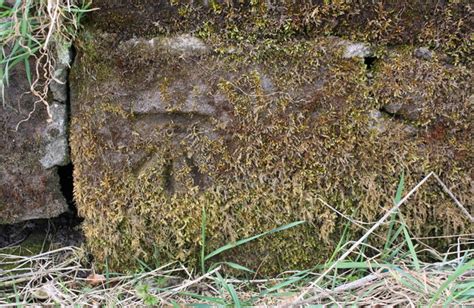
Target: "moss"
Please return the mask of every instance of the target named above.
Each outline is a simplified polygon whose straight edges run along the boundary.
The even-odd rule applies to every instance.
[[[456,67],[448,64],[445,57],[441,54],[433,53],[433,60],[418,59],[412,55],[414,51],[413,48],[397,48],[382,58],[377,67],[377,77],[374,86],[374,95],[380,107],[392,103],[401,104],[403,109],[411,109],[415,110],[414,124],[424,128],[431,127],[436,123],[443,122],[451,122],[451,126],[467,122],[469,115],[468,111],[472,108],[469,99],[470,94],[468,90],[472,81],[472,73],[467,67],[461,66]]]
[[[431,170],[439,173],[449,186],[458,185],[456,194],[462,196],[464,204],[472,204],[469,194],[472,154],[468,133],[472,130],[468,115],[464,115],[470,75],[462,65],[451,67],[436,61],[424,63],[412,57],[410,50],[382,53],[370,83],[362,60],[341,58],[341,40],[329,37],[301,38],[302,29],[295,22],[260,33],[275,21],[261,16],[262,9],[229,8],[222,6],[213,12],[217,16],[199,29],[201,37],[206,40],[208,51],[178,53],[171,51],[159,37],[151,43],[144,39],[121,40],[114,34],[106,34],[96,31],[82,38],[84,46],[72,71],[73,107],[71,142],[75,181],[75,195],[80,214],[85,217],[84,230],[90,249],[98,261],[108,261],[112,269],[133,268],[137,260],[168,262],[175,259],[197,264],[200,247],[201,210],[204,206],[208,215],[208,252],[227,243],[298,220],[308,221],[305,225],[240,247],[221,257],[259,270],[259,274],[266,275],[288,269],[306,268],[324,260],[332,250],[340,232],[342,221],[320,202],[319,198],[360,220],[374,221],[391,205],[399,174],[405,169],[407,187],[412,187]],[[419,192],[414,200],[405,205],[403,211],[410,226],[416,235],[437,235],[467,232],[473,229],[460,212],[438,188],[429,186]],[[371,128],[370,112],[381,107],[395,97],[407,100],[422,95],[421,105],[427,110],[416,124],[424,130],[414,133],[408,130],[406,122],[388,119],[383,134]],[[133,105],[148,99],[145,94],[153,96],[162,106],[146,114],[135,111]],[[237,14],[233,20],[244,18],[258,22],[220,28],[219,18],[231,13]],[[322,13],[343,16],[348,8],[341,4]],[[188,98],[199,95],[198,107],[188,106]],[[208,104],[211,114],[199,111],[203,104]],[[453,96],[453,89],[460,85],[462,90]]]
[[[155,36],[191,32],[196,32],[205,35],[216,33],[225,38],[242,41],[251,44],[260,39],[273,39],[286,40],[296,37],[316,37],[322,35],[335,35],[349,39],[365,41],[380,45],[391,45],[408,44],[431,47],[449,54],[455,62],[470,63],[472,51],[472,18],[470,18],[470,2],[466,0],[460,1],[411,0],[397,1],[382,1],[369,5],[364,1],[316,1],[315,3],[287,1],[279,1],[278,6],[268,4],[267,0],[253,1],[214,1],[206,7],[203,2],[195,1],[192,5],[186,2],[162,0],[151,3],[147,0],[115,1],[94,0],[94,4],[102,9],[91,13],[89,22],[94,28],[119,34],[121,40],[138,36],[150,38]]]

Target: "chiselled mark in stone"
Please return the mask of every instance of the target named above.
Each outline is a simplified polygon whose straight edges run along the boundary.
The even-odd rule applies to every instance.
[[[161,168],[161,173],[163,189],[169,193],[174,193],[185,189],[184,181],[199,187],[204,187],[206,180],[191,157],[184,153],[181,145],[183,141],[196,131],[212,139],[216,138],[211,123],[217,112],[213,98],[209,96],[207,87],[200,83],[191,87],[185,87],[179,84],[170,85],[171,93],[181,93],[182,97],[168,97],[159,90],[150,90],[130,98],[130,109],[134,119],[134,132],[151,143],[160,143],[164,132],[170,139],[173,153],[169,153],[168,157],[163,157],[163,151],[152,151],[142,157],[132,169],[134,174],[138,177],[144,176],[155,168]],[[181,178],[183,174],[179,171],[189,169],[189,177]]]
[[[175,184],[173,178],[173,161],[172,159],[168,159],[166,164],[164,165],[162,175],[163,182],[163,186],[164,190],[170,194],[173,194],[175,191]]]
[[[195,163],[193,159],[188,157],[185,157],[186,162],[190,168],[191,170],[191,175],[193,179],[194,185],[197,186],[201,189],[203,189],[206,185],[206,176],[202,173],[200,172],[199,168]]]
[[[213,121],[222,113],[218,107],[220,103],[211,93],[209,86],[195,76],[186,76],[193,81],[185,83],[182,79],[172,80],[164,78],[160,79],[158,86],[148,90],[132,94],[127,97],[129,111],[133,116],[133,132],[141,141],[150,145],[151,150],[137,160],[132,167],[133,174],[138,177],[145,176],[150,173],[159,173],[162,181],[163,189],[169,193],[179,192],[190,184],[201,187],[205,185],[206,179],[197,166],[192,157],[187,157],[185,144],[189,143],[190,138],[196,134],[206,136],[211,139],[217,138]],[[171,152],[167,154],[162,152],[167,151],[161,147],[163,142],[167,143]],[[153,145],[158,146],[155,150]]]
[[[178,157],[172,157],[171,153],[166,154],[163,157],[163,153],[152,152],[141,161],[141,163],[134,173],[138,177],[144,176],[158,166],[161,166],[161,177],[163,190],[170,194],[182,191],[186,189],[181,180],[178,180],[176,176],[178,171],[184,168],[189,168],[190,171],[188,180],[192,180],[193,185],[199,187],[199,189],[203,189],[207,184],[206,175],[201,172],[192,157],[188,157],[185,152],[184,154]]]

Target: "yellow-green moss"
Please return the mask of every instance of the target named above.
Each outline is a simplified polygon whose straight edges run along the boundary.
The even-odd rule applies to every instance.
[[[368,4],[364,1],[318,1],[310,3],[306,1],[297,2],[288,0],[278,1],[278,5],[269,5],[267,0],[227,1],[213,1],[206,7],[203,1],[193,1],[193,5],[186,1],[177,1],[163,0],[151,2],[147,0],[122,1],[95,0],[94,5],[102,9],[90,14],[89,24],[98,29],[119,34],[122,39],[137,36],[150,38],[159,35],[166,35],[187,32],[196,32],[204,37],[217,33],[221,40],[226,38],[252,44],[261,39],[270,39],[287,40],[293,37],[315,37],[323,35],[334,35],[354,40],[366,41],[376,44],[390,45],[409,44],[431,47],[449,54],[454,62],[470,63],[472,56],[472,31],[471,4],[469,0],[454,1],[416,0],[384,1]]]
[[[119,44],[110,36],[96,32],[82,43],[90,48],[80,53],[72,73],[73,107],[71,134],[72,155],[75,166],[75,195],[79,213],[85,217],[84,230],[90,249],[98,261],[107,260],[112,269],[133,268],[137,259],[164,262],[179,260],[196,264],[200,248],[201,211],[204,206],[208,215],[208,251],[235,240],[260,233],[297,220],[306,220],[306,225],[240,247],[221,257],[259,270],[259,274],[269,274],[292,268],[305,268],[324,260],[335,246],[343,221],[321,203],[318,197],[359,220],[374,221],[391,205],[400,172],[406,171],[406,187],[412,187],[431,170],[437,172],[449,186],[458,185],[456,193],[465,204],[473,204],[469,194],[472,154],[466,134],[472,130],[468,116],[463,116],[470,78],[464,67],[451,68],[437,61],[422,63],[406,53],[380,60],[369,83],[362,59],[342,59],[340,40],[320,37],[309,40],[297,39],[294,34],[259,37],[250,35],[250,44],[241,28],[224,33],[207,29],[205,35],[210,52],[178,55],[140,40]],[[402,210],[416,235],[451,234],[472,230],[464,216],[439,189],[434,186],[424,188]],[[150,90],[160,92],[163,102],[176,108],[165,116],[171,118],[179,113],[187,95],[175,87],[180,82],[193,84],[197,80],[206,84],[209,96],[220,99],[215,116],[184,115],[188,122],[161,120],[144,134],[137,126],[149,127],[146,116],[133,113],[130,105],[137,93]],[[422,103],[428,108],[418,126],[424,129],[413,134],[404,121],[387,119],[385,132],[376,132],[371,126],[370,113],[401,93],[403,99],[415,94],[426,95]],[[423,123],[439,114],[455,120],[448,138],[432,142],[439,129]],[[462,85],[461,96],[453,96],[452,106],[446,103],[456,85]],[[265,85],[267,78],[272,86]]]

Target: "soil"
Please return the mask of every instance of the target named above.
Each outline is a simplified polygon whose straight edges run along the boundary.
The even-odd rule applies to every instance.
[[[84,241],[84,237],[81,230],[80,225],[82,221],[73,211],[71,211],[52,219],[43,219],[33,220],[7,225],[0,225],[0,248],[12,247],[17,246],[27,249],[32,246],[42,245],[39,247],[54,245],[55,247],[76,246],[80,246]]]

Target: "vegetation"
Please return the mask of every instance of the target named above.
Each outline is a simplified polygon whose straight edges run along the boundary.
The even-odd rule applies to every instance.
[[[274,232],[285,232],[303,222],[298,222],[224,246],[208,254],[202,261],[203,272],[189,270],[183,264],[175,263],[150,267],[144,263],[136,272],[126,275],[106,270],[99,274],[88,261],[85,253],[81,248],[69,247],[55,249],[30,257],[0,251],[0,270],[4,269],[0,278],[0,304],[15,305],[41,304],[121,306],[150,305],[163,305],[179,307],[184,304],[191,305],[234,306],[314,304],[327,305],[374,305],[469,306],[474,304],[473,284],[474,254],[472,247],[472,234],[451,235],[459,240],[442,254],[425,243],[426,239],[412,237],[398,208],[430,178],[436,175],[429,175],[402,198],[404,180],[402,176],[398,186],[390,221],[379,220],[372,228],[389,222],[389,233],[380,232],[376,227],[374,234],[365,231],[367,235],[383,238],[385,242],[380,248],[369,245],[362,236],[358,241],[351,240],[351,225],[366,230],[365,226],[346,216],[345,231],[331,257],[325,262],[304,270],[288,271],[269,279],[256,279],[252,271],[238,264],[223,262],[204,265],[205,259]],[[202,224],[203,230],[202,237],[203,251],[208,250],[204,242],[206,221],[203,210]],[[239,273],[239,278],[234,278],[224,268],[230,268]],[[422,261],[428,255],[431,262]]]
[[[5,88],[9,83],[9,73],[15,65],[24,65],[28,80],[31,85],[31,92],[37,99],[32,109],[36,108],[37,103],[44,104],[49,113],[49,104],[47,100],[49,85],[55,78],[56,62],[61,60],[68,51],[79,29],[81,19],[90,6],[90,1],[84,0],[70,1],[62,0],[58,1],[36,0],[20,0],[10,1],[0,0],[0,90],[4,109],[7,105],[4,94]]]
[[[471,186],[472,161],[472,79],[467,1],[408,1],[368,6],[362,1],[325,1],[317,5],[290,5],[291,0],[273,8],[266,0],[231,5],[213,0],[208,8],[197,8],[175,1],[145,5],[147,1],[133,1],[127,10],[106,10],[93,16],[77,42],[78,58],[71,77],[76,103],[71,126],[71,146],[75,169],[75,197],[81,217],[85,217],[86,251],[81,248],[61,248],[30,257],[1,252],[0,304],[51,303],[89,305],[179,304],[186,303],[241,306],[263,304],[370,304],[473,305],[472,217],[463,204],[472,204]],[[18,2],[13,6],[3,5],[7,20],[18,19],[5,34],[13,48],[2,53],[2,82],[6,84],[11,66],[23,62],[35,86],[28,59],[36,51],[50,69],[57,42],[71,41],[86,5],[61,7],[54,16],[43,4],[30,10],[29,2]],[[349,59],[342,57],[347,38],[375,44],[374,63],[369,67],[362,58]],[[177,54],[169,42],[184,33],[201,39],[205,48]],[[144,99],[139,94],[156,94],[162,113],[148,115],[133,108]],[[189,96],[203,104],[211,99],[216,115],[186,111]],[[387,105],[402,102],[401,112],[383,115],[383,125],[375,126],[371,111],[384,111]],[[415,48],[427,45],[433,53],[431,60],[414,57]],[[44,28],[29,16],[34,10],[50,21]],[[401,169],[406,171],[398,186],[393,184]],[[114,6],[112,1],[96,0],[97,6]],[[458,201],[447,187],[454,187],[461,197]],[[403,186],[414,187],[403,199]],[[55,25],[60,19],[72,29]],[[44,83],[40,94],[46,95],[48,83]],[[94,263],[88,262],[87,252],[92,252]],[[49,33],[61,28],[58,38]],[[409,110],[422,110],[412,118]],[[390,197],[397,186],[396,200]]]
[[[199,268],[200,216],[204,205],[207,215],[207,243],[213,250],[231,240],[248,237],[295,221],[304,220],[309,223],[284,233],[272,235],[272,241],[257,241],[237,249],[229,258],[265,275],[273,275],[286,268],[303,268],[325,260],[335,247],[335,240],[343,231],[341,221],[320,200],[337,205],[337,209],[362,221],[376,221],[389,203],[387,196],[400,169],[406,170],[406,181],[410,186],[431,171],[441,174],[449,187],[456,186],[464,204],[471,204],[469,172],[471,167],[461,156],[472,157],[469,111],[470,71],[461,65],[446,65],[436,52],[432,61],[415,58],[412,45],[400,50],[381,45],[377,62],[369,70],[361,58],[343,59],[344,41],[335,37],[299,38],[291,35],[273,39],[262,38],[252,43],[242,40],[248,33],[233,37],[211,30],[200,34],[208,49],[182,54],[169,49],[169,40],[183,38],[179,35],[142,39],[131,38],[118,41],[118,34],[89,29],[81,37],[77,61],[71,75],[73,88],[79,102],[73,116],[71,142],[75,171],[75,195],[80,214],[85,217],[84,229],[90,249],[99,260],[108,260],[114,270],[136,266],[136,259],[151,261],[157,250],[163,262],[174,260],[189,261]],[[404,208],[407,223],[417,236],[428,235],[437,236],[471,232],[472,226],[466,218],[438,188],[429,187],[418,194],[415,201]],[[371,113],[401,99],[424,111],[418,121],[398,116],[382,115],[383,128],[374,127]],[[142,93],[158,98],[159,110],[146,114],[138,112],[135,107],[147,99]],[[187,102],[195,99],[216,112],[212,115],[189,111]],[[432,244],[441,247],[450,243],[448,239]]]
[[[138,36],[151,38],[156,36],[190,32],[198,32],[202,34],[219,34],[221,40],[225,37],[252,45],[259,40],[288,40],[295,37],[312,38],[323,36],[335,36],[356,41],[363,41],[382,46],[420,45],[448,55],[453,63],[470,63],[472,59],[472,5],[469,0],[451,0],[447,1],[423,0],[379,1],[369,5],[364,1],[323,0],[315,1],[299,1],[285,0],[276,2],[265,0],[234,0],[194,1],[193,5],[185,1],[159,1],[152,3],[145,0],[138,0],[128,4],[128,10],[121,10],[115,3],[105,0],[95,0],[94,5],[103,9],[91,17],[91,25],[96,29],[106,32],[119,34],[122,39]],[[202,7],[205,2],[210,4],[206,7]]]

